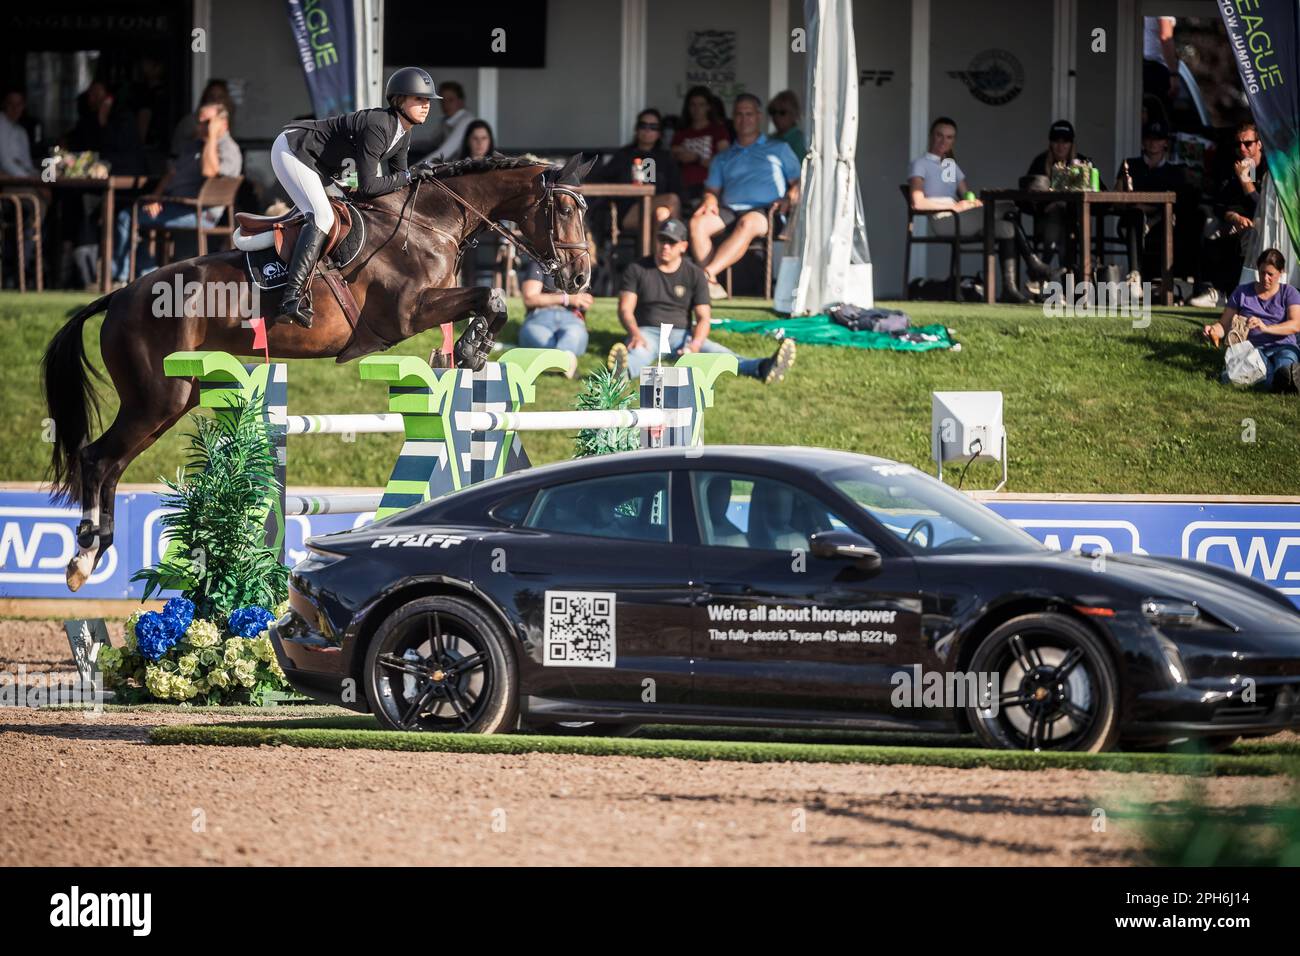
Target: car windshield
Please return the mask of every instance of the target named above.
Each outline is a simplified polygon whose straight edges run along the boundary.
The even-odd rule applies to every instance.
[[[852,500],[916,553],[1043,550],[1043,546],[1031,536],[960,492],[908,465],[882,463],[857,465],[825,471],[822,477]]]

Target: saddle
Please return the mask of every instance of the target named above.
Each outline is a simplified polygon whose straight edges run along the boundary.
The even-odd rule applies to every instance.
[[[273,231],[275,252],[285,262],[290,258],[298,236],[306,220],[306,216],[295,209],[280,216],[264,216],[241,212],[234,214],[239,231],[246,237]],[[352,227],[352,206],[344,201],[329,197],[335,220],[327,238],[321,258],[330,254],[348,235]]]

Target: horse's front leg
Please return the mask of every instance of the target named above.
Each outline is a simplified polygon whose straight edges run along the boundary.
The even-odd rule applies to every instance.
[[[490,354],[497,335],[508,321],[504,289],[471,288],[427,289],[421,295],[415,320],[423,329],[469,319],[453,347],[453,355],[457,366],[477,371],[482,369]]]

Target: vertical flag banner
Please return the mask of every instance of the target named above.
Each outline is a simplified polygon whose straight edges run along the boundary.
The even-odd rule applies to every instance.
[[[316,117],[321,118],[354,111],[356,74],[353,0],[286,0],[291,27]]]
[[[1217,0],[1230,43],[1258,130],[1292,245],[1300,249],[1300,0]]]

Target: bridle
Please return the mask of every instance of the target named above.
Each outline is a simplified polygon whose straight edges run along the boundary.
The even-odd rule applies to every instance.
[[[515,247],[539,265],[545,274],[552,275],[563,264],[560,257],[560,250],[581,249],[584,257],[591,258],[585,227],[585,216],[587,205],[585,198],[576,188],[551,182],[544,182],[544,194],[540,204],[547,223],[548,254],[544,254],[535,249],[525,240],[514,235],[489,218],[439,179],[432,178],[417,180],[417,190],[419,182],[432,182],[461,206],[478,218],[487,228]],[[581,235],[580,241],[562,241],[559,236],[556,202],[556,194],[569,196],[574,202],[578,211],[578,222]]]

